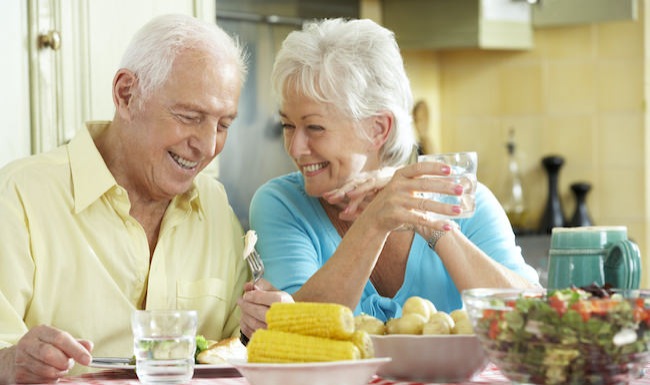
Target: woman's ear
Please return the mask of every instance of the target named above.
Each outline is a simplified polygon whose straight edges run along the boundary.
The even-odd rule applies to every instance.
[[[137,79],[134,73],[126,69],[120,69],[116,74],[113,81],[113,99],[116,111],[123,119],[128,119],[133,109],[134,97],[135,90],[137,86]]]
[[[388,111],[384,111],[376,115],[371,118],[371,130],[370,130],[373,147],[377,149],[381,148],[386,142],[390,133],[394,128],[394,119],[392,114]]]

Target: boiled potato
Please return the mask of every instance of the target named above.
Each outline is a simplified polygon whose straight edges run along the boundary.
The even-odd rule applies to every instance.
[[[420,314],[416,313],[408,313],[401,316],[403,317],[390,319],[386,324],[386,330],[387,334],[422,334],[423,327],[427,320]]]
[[[368,333],[368,334],[381,335],[385,334],[385,330],[386,328],[384,322],[370,315],[361,313],[363,314],[355,316],[355,330],[362,330]]]
[[[452,329],[449,323],[444,319],[439,317],[432,319],[423,326],[422,333],[424,335],[444,335],[451,334]]]
[[[468,317],[463,319],[460,319],[456,321],[454,328],[452,330],[452,334],[474,334],[474,331],[471,322]]]
[[[454,321],[457,322],[462,319],[466,319],[469,320],[469,317],[465,309],[456,309],[449,314]]]
[[[433,322],[435,320],[439,320],[444,322],[447,323],[450,330],[454,327],[455,323],[454,319],[448,314],[445,312],[441,311],[437,311],[430,316],[429,322]]]
[[[402,307],[402,315],[414,313],[422,315],[428,322],[430,315],[436,311],[435,307],[432,302],[427,299],[417,296],[413,296],[408,298]]]

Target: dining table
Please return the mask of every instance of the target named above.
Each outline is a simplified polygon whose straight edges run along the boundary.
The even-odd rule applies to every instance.
[[[75,376],[64,377],[60,380],[59,384],[96,385],[102,384],[107,385],[135,385],[140,383],[134,371],[123,369],[107,369]],[[212,371],[208,370],[203,370],[195,373],[189,385],[200,385],[204,384],[221,385],[251,385],[245,378],[241,376],[237,370],[233,368],[229,368],[225,370],[221,369]],[[495,365],[490,363],[486,368],[476,375],[469,381],[457,384],[469,385],[474,384],[485,384],[502,385],[513,384],[499,370]],[[377,376],[373,376],[368,383],[368,385],[423,385],[427,382],[420,382],[398,381],[382,378]],[[641,378],[631,381],[628,385],[650,385],[650,362],[645,369],[645,375]]]

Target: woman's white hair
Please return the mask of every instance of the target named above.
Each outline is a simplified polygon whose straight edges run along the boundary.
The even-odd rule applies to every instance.
[[[140,29],[133,37],[122,58],[120,66],[135,73],[138,80],[139,101],[140,105],[145,100],[167,80],[174,62],[179,53],[188,49],[197,49],[217,58],[224,58],[234,63],[239,69],[240,78],[243,84],[247,71],[247,58],[238,40],[233,38],[217,25],[187,15],[177,14],[169,14],[154,18]]]
[[[410,85],[399,49],[392,32],[370,20],[346,20],[338,18],[319,21],[306,24],[301,31],[292,31],[284,41],[276,57],[271,77],[274,95],[282,105],[286,92],[296,92],[316,101],[333,105],[346,116],[357,121],[388,111],[393,115],[394,125],[385,144],[380,151],[380,158],[383,166],[398,166],[406,163],[416,144],[411,113],[413,102]]]

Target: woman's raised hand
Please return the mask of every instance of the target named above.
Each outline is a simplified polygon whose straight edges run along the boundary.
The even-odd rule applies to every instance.
[[[382,227],[385,231],[404,230],[414,230],[427,236],[433,227],[438,230],[448,227],[448,221],[432,220],[427,218],[426,212],[433,212],[453,217],[461,213],[459,206],[437,202],[422,196],[417,193],[438,193],[452,195],[460,195],[463,191],[462,186],[442,178],[426,178],[426,176],[447,175],[451,172],[449,166],[441,163],[429,162],[423,162],[407,165],[395,171],[393,176],[376,195],[372,201],[365,204],[364,211],[371,217],[371,222]]]
[[[345,207],[339,216],[340,220],[353,221],[362,213],[365,208],[392,178],[397,168],[393,167],[386,167],[373,171],[363,173],[348,181],[341,187],[323,194],[323,198],[330,204],[335,205],[344,205]]]

